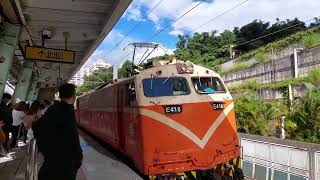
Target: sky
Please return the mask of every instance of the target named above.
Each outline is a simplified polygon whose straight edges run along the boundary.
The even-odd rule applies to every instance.
[[[96,61],[101,60],[114,65],[119,65],[125,61],[132,58],[132,47],[127,45],[134,42],[145,42],[150,39],[153,35],[167,27],[168,28],[149,41],[163,44],[166,48],[166,52],[160,48],[154,51],[150,56],[151,57],[167,54],[171,54],[174,52],[178,34],[191,35],[195,32],[209,32],[215,30],[222,32],[225,30],[233,30],[234,27],[240,27],[251,22],[256,19],[272,23],[276,22],[276,18],[282,20],[298,18],[303,21],[320,16],[319,10],[320,6],[320,0],[206,0],[178,21],[172,24],[172,22],[200,2],[200,0],[133,0],[128,8],[111,31],[84,65],[86,68]],[[214,20],[198,28],[199,26],[241,3],[244,3],[225,14],[220,16]],[[138,62],[146,49],[138,49],[136,52],[135,62]],[[115,48],[113,47],[135,26],[137,27],[130,32],[126,38]]]

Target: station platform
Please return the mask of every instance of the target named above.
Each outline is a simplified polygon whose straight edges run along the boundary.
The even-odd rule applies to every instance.
[[[80,130],[80,140],[81,146],[83,150],[84,160],[82,167],[78,170],[77,180],[106,180],[110,179],[115,180],[143,180],[138,174],[119,159],[115,156],[109,151],[90,136],[84,132]],[[28,145],[26,145],[19,143],[19,148],[11,150],[10,155],[14,158],[6,157],[0,157],[0,180],[25,180],[25,173],[28,161],[27,153],[28,149]],[[40,154],[37,159],[39,168],[41,167],[42,159]]]
[[[114,180],[143,180],[138,174],[119,159],[115,156],[109,151],[90,136],[84,132],[80,130],[80,141],[83,151],[84,158],[84,162],[81,168],[83,175],[89,180],[109,180],[107,179]]]

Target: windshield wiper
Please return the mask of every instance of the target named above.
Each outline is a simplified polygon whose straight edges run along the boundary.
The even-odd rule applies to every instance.
[[[169,79],[171,76],[170,76],[166,78],[162,84],[162,85],[166,83]]]
[[[151,84],[150,88],[152,91],[153,79],[153,74],[151,74]]]

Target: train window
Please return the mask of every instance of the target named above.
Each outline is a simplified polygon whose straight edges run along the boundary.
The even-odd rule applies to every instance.
[[[151,78],[143,79],[143,87],[144,93],[146,97],[152,97],[169,96],[186,95],[190,94],[190,90],[186,79],[182,77],[162,77],[160,78]]]
[[[130,82],[132,83],[129,83],[126,85],[127,89],[127,105],[132,105],[132,103],[136,101],[135,85],[134,82]]]
[[[192,77],[192,82],[194,86],[194,87],[199,94],[210,94],[217,93],[226,92],[226,90],[220,79],[217,77]]]

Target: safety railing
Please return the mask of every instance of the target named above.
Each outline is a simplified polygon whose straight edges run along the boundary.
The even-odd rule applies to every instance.
[[[36,140],[33,138],[32,138],[29,143],[28,150],[28,159],[27,166],[25,174],[25,180],[37,180],[38,167],[37,160],[38,151],[36,143]]]

